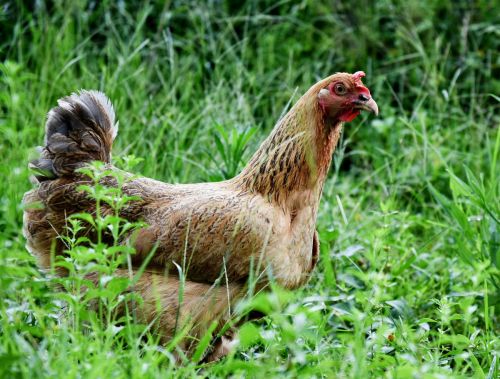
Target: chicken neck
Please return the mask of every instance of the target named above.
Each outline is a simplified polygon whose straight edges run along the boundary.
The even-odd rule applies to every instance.
[[[311,207],[315,218],[317,207],[335,148],[341,133],[343,123],[337,120],[326,117],[319,107],[314,89],[312,87],[277,124],[271,133],[252,157],[249,163],[238,176],[234,179],[243,190],[259,193],[292,214],[304,207]]]

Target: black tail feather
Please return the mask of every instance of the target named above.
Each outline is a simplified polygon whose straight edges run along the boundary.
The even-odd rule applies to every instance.
[[[35,173],[36,178],[40,181],[73,174],[75,170],[93,161],[110,162],[112,143],[117,133],[117,124],[115,124],[115,115],[113,107],[109,100],[103,93],[96,91],[82,91],[77,94],[73,94],[58,101],[59,106],[52,109],[48,114],[45,130],[45,146],[42,150],[40,157],[30,162],[29,166]]]

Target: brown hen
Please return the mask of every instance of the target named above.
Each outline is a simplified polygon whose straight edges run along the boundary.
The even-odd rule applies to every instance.
[[[352,121],[362,109],[378,114],[378,108],[369,91],[361,82],[364,72],[352,74],[337,73],[313,85],[278,123],[239,175],[224,182],[173,185],[146,178],[134,178],[123,184],[123,193],[141,198],[124,207],[121,216],[131,220],[142,220],[148,225],[131,238],[124,239],[123,243],[132,243],[136,250],[132,261],[138,268],[154,248],[148,268],[133,289],[143,297],[144,305],[136,312],[143,322],[156,321],[157,329],[164,339],[172,337],[178,324],[177,313],[182,323],[190,323],[193,337],[199,337],[214,319],[221,325],[228,319],[230,306],[245,294],[245,283],[252,273],[261,289],[271,278],[281,286],[291,289],[299,287],[307,281],[318,259],[318,240],[315,227],[319,202],[333,153],[345,122]],[[56,255],[65,255],[65,248],[59,236],[66,233],[67,217],[77,212],[93,212],[95,204],[78,186],[90,180],[76,170],[95,160],[106,162],[111,169],[111,146],[117,132],[113,107],[105,95],[96,91],[83,91],[62,99],[48,114],[45,142],[40,158],[29,164],[37,171],[38,187],[25,194],[24,232],[28,248],[38,259],[40,266],[45,269],[51,267],[51,247],[55,246]],[[174,263],[186,263],[183,302],[179,304],[179,280]],[[102,180],[105,185],[116,185],[112,177]],[[129,276],[125,268],[117,271],[116,275]],[[29,207],[33,203],[42,203],[42,208]],[[223,353],[224,348],[219,346],[218,351]],[[158,312],[158,300],[162,306]]]

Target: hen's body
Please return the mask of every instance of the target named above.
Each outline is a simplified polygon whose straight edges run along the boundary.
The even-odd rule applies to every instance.
[[[228,276],[230,281],[244,281],[249,277],[250,259],[262,260],[261,265],[271,264],[272,274],[281,285],[294,288],[301,284],[312,267],[312,246],[314,230],[314,222],[309,225],[308,242],[302,242],[297,246],[297,230],[304,227],[291,222],[291,215],[279,208],[272,206],[262,195],[253,193],[240,188],[233,180],[227,182],[181,186],[162,186],[164,193],[157,199],[144,206],[142,213],[144,221],[151,226],[140,232],[137,238],[138,259],[149,253],[155,243],[159,245],[152,259],[154,264],[164,266],[173,261],[179,263],[186,261],[188,265],[187,275],[192,280],[212,283],[223,274]]]
[[[360,80],[349,74],[337,74],[314,85],[278,124],[240,175],[226,182],[172,185],[145,178],[137,178],[124,182],[123,193],[141,198],[123,208],[121,216],[131,220],[143,220],[148,226],[123,240],[137,248],[132,262],[138,267],[153,250],[148,270],[134,287],[146,301],[139,314],[146,321],[157,319],[162,334],[169,339],[174,331],[176,310],[180,309],[181,320],[192,323],[194,336],[199,335],[212,320],[225,320],[230,304],[244,293],[244,285],[250,276],[258,278],[261,286],[271,277],[284,287],[295,288],[305,283],[317,260],[318,242],[315,233],[316,216],[323,185],[335,146],[341,132],[343,117],[351,118],[357,108],[351,107],[337,114],[332,114],[330,99],[323,100],[324,88],[336,78],[343,81],[354,90],[362,87]],[[38,257],[42,267],[50,267],[51,247],[55,240],[56,254],[64,254],[64,246],[57,237],[65,233],[66,220],[69,215],[82,211],[92,213],[96,204],[84,193],[77,190],[78,185],[89,180],[74,170],[96,159],[110,163],[111,145],[116,133],[112,106],[103,94],[95,92],[83,92],[62,100],[49,114],[46,129],[46,143],[41,158],[31,163],[43,175],[38,175],[39,186],[25,195],[24,203],[43,203],[42,209],[26,208],[24,226],[29,249]],[[178,304],[178,280],[174,263],[183,267],[186,279],[183,304]],[[163,307],[160,313],[154,305],[158,297]],[[104,178],[103,183],[112,186],[115,182]],[[171,273],[168,278],[160,272],[166,269]],[[116,275],[127,275],[126,270],[119,270]]]
[[[186,267],[185,275],[192,280],[204,283],[212,283],[223,275],[234,281],[244,282],[248,278],[252,260],[254,269],[260,274],[266,267],[276,281],[286,287],[295,288],[305,281],[315,262],[313,251],[315,208],[306,205],[301,209],[295,210],[295,214],[273,205],[261,195],[244,190],[233,180],[223,182],[183,185],[171,185],[145,178],[139,178],[126,183],[121,190],[128,195],[140,196],[140,200],[123,209],[122,216],[130,219],[143,221],[148,225],[135,235],[132,242],[137,252],[132,258],[139,266],[154,247],[155,252],[151,259],[151,265],[159,267],[169,267],[174,270],[173,262]],[[53,240],[64,232],[67,217],[76,212],[93,210],[92,205],[83,206],[89,201],[74,188],[82,181],[67,183],[65,179],[41,182],[40,188],[26,195],[25,202],[30,203],[40,201],[47,206],[43,209],[27,210],[25,228],[29,246],[33,252],[39,256],[43,266],[50,267],[50,247]],[[305,199],[314,195],[310,193],[297,193],[298,197]]]

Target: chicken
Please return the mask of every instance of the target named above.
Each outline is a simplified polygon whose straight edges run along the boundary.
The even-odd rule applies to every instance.
[[[135,267],[139,267],[154,249],[147,270],[133,288],[145,301],[137,314],[145,322],[157,321],[157,330],[165,340],[171,338],[177,326],[176,316],[179,311],[181,321],[191,325],[191,336],[200,337],[213,320],[221,325],[228,320],[230,307],[245,294],[245,285],[250,276],[256,277],[259,288],[264,288],[270,279],[288,289],[298,288],[307,281],[318,260],[319,243],[315,228],[319,202],[334,151],[344,124],[354,120],[362,109],[378,114],[378,107],[361,80],[363,73],[337,73],[313,85],[278,123],[239,175],[227,181],[195,184],[168,184],[148,178],[134,177],[124,183],[123,193],[139,198],[121,209],[121,216],[130,220],[144,221],[147,226],[122,241],[135,246],[136,253],[131,257]],[[66,234],[67,217],[78,212],[93,213],[96,203],[76,187],[90,180],[77,170],[95,160],[105,162],[111,170],[118,170],[111,165],[111,147],[117,132],[114,109],[105,95],[96,91],[82,91],[59,100],[58,105],[49,112],[46,127],[45,145],[39,158],[29,164],[37,172],[38,186],[25,194],[24,232],[29,251],[37,257],[41,268],[49,268],[51,264],[51,247],[55,246],[56,255],[65,255],[65,246],[58,236]],[[175,264],[183,265],[185,278],[183,302],[179,304],[179,278]],[[103,178],[103,185],[116,186],[114,178]],[[117,270],[116,275],[128,276],[127,269]],[[43,207],[29,207],[34,203],[41,203]],[[64,269],[58,268],[58,274],[65,275]],[[158,311],[157,300],[163,308]]]

